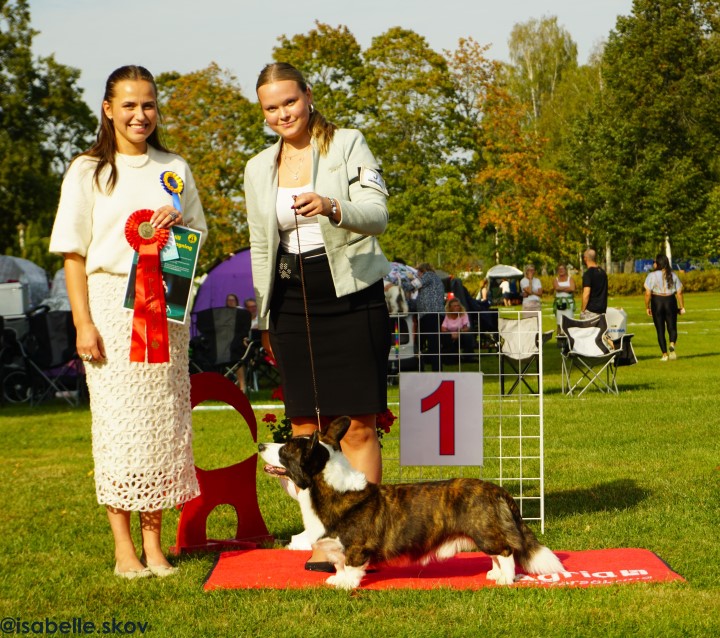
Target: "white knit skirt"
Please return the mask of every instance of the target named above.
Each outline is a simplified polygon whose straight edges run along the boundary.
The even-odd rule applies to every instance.
[[[132,312],[121,308],[128,277],[102,273],[92,273],[87,280],[92,318],[104,342],[107,362],[85,364],[92,417],[92,444],[95,469],[96,492],[99,503],[127,511],[155,511],[188,501],[199,494],[192,449],[192,432],[188,352],[189,332],[186,326],[169,321],[170,362],[162,364],[130,362]]]

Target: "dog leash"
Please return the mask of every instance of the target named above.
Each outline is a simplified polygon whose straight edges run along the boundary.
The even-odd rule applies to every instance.
[[[305,283],[303,262],[301,250],[297,213],[295,213],[295,225],[299,267],[301,288],[303,300],[309,355],[314,398],[314,403],[318,426],[318,431],[321,431],[321,422],[316,378],[310,325],[310,321]],[[292,196],[294,201],[296,196]]]

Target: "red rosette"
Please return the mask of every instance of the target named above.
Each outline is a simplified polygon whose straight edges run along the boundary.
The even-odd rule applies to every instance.
[[[154,211],[147,209],[141,209],[131,214],[125,225],[125,233],[128,243],[138,254],[135,282],[135,296],[130,355],[130,360],[134,362],[144,362],[146,353],[148,363],[165,363],[169,361],[169,344],[165,294],[160,261],[160,251],[168,241],[170,231],[153,227],[150,221]]]
[[[135,252],[140,252],[140,245],[149,245],[156,244],[159,252],[167,243],[169,236],[169,230],[164,228],[155,228],[150,224],[150,220],[155,211],[148,209],[140,209],[131,214],[126,222],[125,229],[125,235],[128,242]]]

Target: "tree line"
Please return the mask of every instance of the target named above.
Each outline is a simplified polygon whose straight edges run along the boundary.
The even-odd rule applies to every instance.
[[[579,253],[589,244],[619,263],[655,255],[669,239],[675,258],[705,260],[720,254],[720,169],[715,151],[720,140],[720,2],[697,0],[634,0],[631,15],[620,16],[605,42],[584,66],[577,63],[577,45],[554,16],[516,24],[509,38],[510,62],[489,59],[486,47],[470,38],[461,39],[454,50],[436,52],[420,34],[397,26],[374,38],[364,50],[348,27],[317,23],[309,32],[279,37],[272,58],[297,65],[311,83],[317,108],[338,125],[361,128],[381,164],[389,190],[390,227],[380,240],[388,256],[411,262],[428,261],[448,271],[486,269],[496,262],[516,264],[532,261],[552,269],[560,260],[580,267]],[[62,175],[72,156],[88,147],[98,126],[77,85],[79,72],[50,58],[33,58],[31,51],[33,33],[27,0],[0,1],[0,248],[4,253],[22,255],[52,269],[60,265],[45,253]],[[188,74],[156,71],[168,143],[190,161],[211,228],[202,268],[249,243],[242,187],[245,161],[272,142],[254,97],[243,94],[235,77],[215,64]]]

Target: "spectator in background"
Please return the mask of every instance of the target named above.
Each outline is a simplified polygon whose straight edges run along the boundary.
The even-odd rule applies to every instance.
[[[471,331],[470,321],[465,308],[457,298],[450,298],[445,305],[445,316],[441,324],[441,331],[442,349],[444,353],[453,354],[461,353],[466,354],[473,354],[475,349],[475,338]]]
[[[229,293],[226,297],[226,307],[238,308],[239,304],[238,296],[233,293]]]
[[[677,337],[677,315],[685,312],[683,292],[683,287],[677,275],[673,272],[668,259],[664,254],[658,254],[653,265],[655,270],[648,274],[644,283],[646,312],[653,320],[656,330],[658,342],[662,353],[661,361],[674,360],[676,356],[675,348]],[[666,328],[670,343],[668,349],[665,337]]]
[[[258,311],[256,299],[253,297],[249,297],[244,300],[244,307],[250,312],[251,316],[251,337],[252,335],[252,331],[258,329]]]
[[[569,275],[567,268],[564,264],[558,264],[556,271],[556,276],[553,280],[553,288],[555,292],[555,297],[553,307],[556,317],[558,329],[558,335],[560,332],[561,320],[563,315],[573,318],[575,309],[574,294],[576,288],[574,280]]]
[[[429,263],[420,263],[417,268],[421,286],[418,291],[416,305],[419,317],[420,351],[421,371],[428,363],[432,371],[440,371],[441,367],[439,347],[440,343],[439,334],[440,330],[441,316],[444,310],[445,291],[442,281]]]
[[[596,262],[596,250],[589,248],[584,252],[583,257],[587,269],[583,274],[583,281],[582,304],[580,318],[584,320],[592,319],[606,312],[607,307],[608,285],[607,275],[604,270],[599,267]]]
[[[521,280],[520,285],[521,293],[523,297],[522,305],[523,311],[539,311],[541,307],[542,284],[539,278],[535,276],[535,266],[529,263],[525,268],[525,277]]]
[[[500,281],[499,287],[501,292],[503,304],[505,306],[511,306],[512,302],[511,298],[512,296],[511,287],[508,279],[504,278]]]

